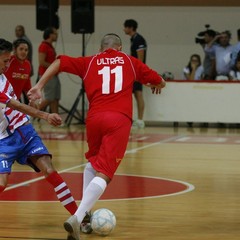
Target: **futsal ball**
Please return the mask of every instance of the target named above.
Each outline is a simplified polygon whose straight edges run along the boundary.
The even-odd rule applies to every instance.
[[[91,226],[94,232],[100,235],[105,236],[109,235],[112,232],[116,225],[116,218],[113,212],[108,209],[104,208],[102,208],[95,211],[94,212],[91,217]]]
[[[161,74],[165,81],[166,80],[174,80],[174,76],[172,72],[166,71]]]

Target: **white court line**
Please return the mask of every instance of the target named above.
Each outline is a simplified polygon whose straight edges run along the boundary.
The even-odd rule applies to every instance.
[[[43,176],[36,178],[26,181],[25,181],[21,183],[15,184],[6,188],[4,191],[6,191],[17,188],[18,187],[19,187],[30,184],[31,183],[33,183],[41,180],[45,178],[46,177]],[[75,169],[78,168],[84,167],[86,164],[87,163],[79,165],[69,168],[65,169],[61,171],[58,171],[58,173],[62,173],[70,171]]]
[[[181,138],[184,136],[176,136],[163,140],[153,143],[137,148],[130,150],[128,150],[124,153],[127,154],[132,154],[137,152],[143,149],[144,149],[161,144],[162,144],[175,140],[179,139],[177,138]],[[46,177],[43,176],[36,178],[22,182],[21,183],[15,184],[6,188],[5,191],[6,191],[27,185],[31,183],[33,183],[41,180],[45,178]],[[62,170],[63,171],[58,171],[58,173],[63,173],[68,172],[74,170],[78,168],[85,167],[85,166],[87,163],[83,164],[77,165],[76,166]]]

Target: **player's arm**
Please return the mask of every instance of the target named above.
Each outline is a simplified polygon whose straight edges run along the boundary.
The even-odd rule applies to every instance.
[[[141,61],[143,62],[144,61],[145,51],[144,49],[138,49],[137,52],[137,58]]]
[[[62,120],[60,116],[58,114],[54,113],[48,113],[44,112],[32,107],[22,103],[12,98],[11,98],[7,104],[7,107],[14,109],[31,116],[36,118],[40,118],[45,120],[50,124],[54,126],[58,126],[62,124]]]
[[[165,87],[166,83],[164,79],[162,79],[161,83],[156,85],[151,84],[147,84],[144,86],[150,87],[152,91],[153,94],[160,94],[161,93],[161,89]]]

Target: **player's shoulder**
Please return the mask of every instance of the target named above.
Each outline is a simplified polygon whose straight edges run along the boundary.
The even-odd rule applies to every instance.
[[[143,34],[142,36],[141,34],[137,32],[136,35],[136,39],[141,40],[142,40],[146,41],[144,37],[143,38]]]

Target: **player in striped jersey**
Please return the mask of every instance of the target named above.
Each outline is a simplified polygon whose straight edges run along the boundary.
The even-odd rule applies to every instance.
[[[51,155],[30,122],[28,115],[46,120],[50,124],[54,126],[61,125],[61,117],[57,114],[54,113],[50,114],[39,110],[30,106],[20,103],[17,99],[12,86],[3,73],[8,65],[9,64],[10,56],[12,49],[12,44],[4,39],[0,39],[0,193],[3,192],[7,185],[12,166],[15,161],[23,165],[28,165],[38,172],[42,172],[46,179],[53,187],[59,200],[68,211],[70,214],[74,214],[77,209],[76,203],[68,187],[62,178],[55,169],[52,164]]]

